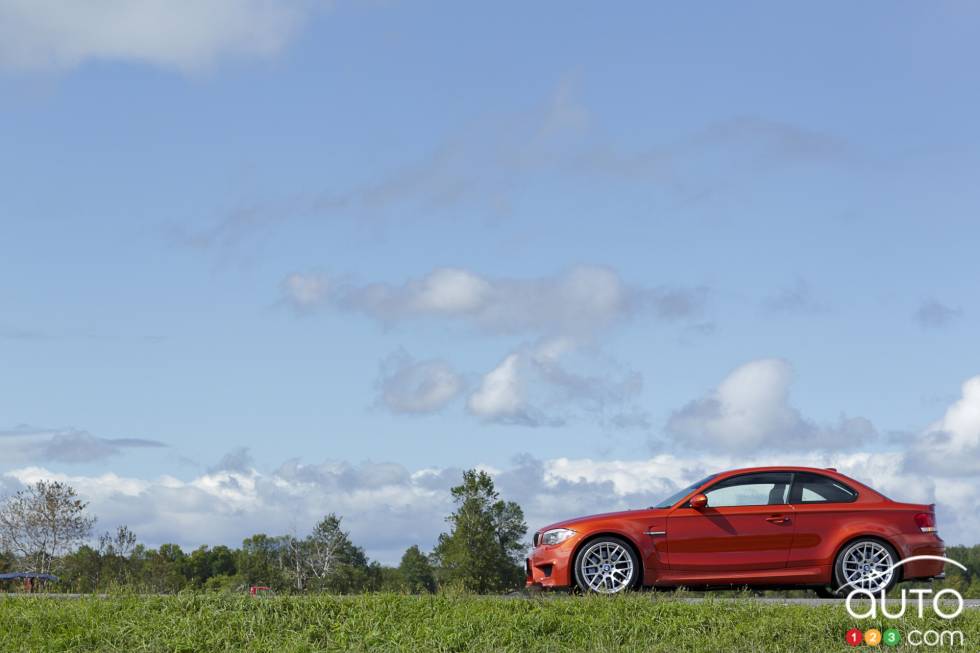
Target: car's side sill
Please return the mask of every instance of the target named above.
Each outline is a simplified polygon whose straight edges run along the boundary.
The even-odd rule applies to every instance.
[[[807,567],[787,567],[763,570],[737,571],[663,570],[656,580],[656,585],[709,584],[734,584],[747,583],[755,584],[798,583],[802,584],[822,582],[829,572],[828,568],[821,566],[809,566]]]

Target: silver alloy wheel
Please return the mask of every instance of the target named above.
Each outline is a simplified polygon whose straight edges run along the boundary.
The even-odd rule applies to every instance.
[[[600,541],[588,547],[579,558],[581,576],[590,590],[601,593],[616,593],[632,586],[635,571],[631,554],[625,547],[614,542]]]
[[[851,545],[842,555],[842,571],[844,583],[841,589],[849,588],[866,590],[872,592],[876,592],[888,586],[894,574],[892,567],[895,562],[891,553],[887,547],[880,543],[868,540],[864,540]]]

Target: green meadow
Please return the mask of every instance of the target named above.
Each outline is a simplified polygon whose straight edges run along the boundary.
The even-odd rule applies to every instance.
[[[796,653],[852,650],[843,641],[848,628],[897,627],[904,637],[899,647],[879,646],[878,651],[980,651],[980,610],[968,609],[951,622],[929,613],[921,620],[912,610],[903,618],[885,622],[866,620],[857,624],[839,604],[811,605],[761,603],[750,599],[712,599],[697,603],[650,592],[616,597],[549,595],[529,599],[445,594],[419,596],[381,593],[352,596],[311,595],[256,598],[236,595],[195,593],[164,596],[115,595],[69,599],[24,596],[0,598],[0,651],[188,652],[205,651],[523,651],[758,651]],[[911,646],[904,639],[911,630],[961,631],[964,646]]]

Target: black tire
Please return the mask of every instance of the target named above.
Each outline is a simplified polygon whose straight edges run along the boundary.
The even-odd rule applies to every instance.
[[[855,548],[864,545],[868,545],[885,549],[891,557],[891,564],[895,564],[900,560],[893,546],[882,540],[871,537],[862,537],[847,543],[839,552],[835,560],[833,571],[833,583],[832,590],[838,597],[844,597],[853,590],[855,586],[845,586],[847,582],[844,570],[845,560]],[[900,579],[901,573],[901,567],[895,569],[889,581],[885,586],[885,592],[890,591]],[[874,589],[875,596],[881,591],[881,587]]]
[[[634,589],[641,585],[643,572],[640,562],[631,545],[622,539],[614,536],[601,536],[585,543],[577,553],[574,564],[574,577],[576,585],[584,592],[613,594]],[[614,564],[596,564],[597,556],[600,556],[602,551],[615,551],[618,556],[620,551],[629,558],[631,573],[626,577],[617,576],[615,566],[623,567],[624,560],[621,555]],[[594,587],[588,581],[588,576],[592,576],[595,584],[595,573],[604,574],[603,566],[610,571],[609,580],[602,583],[602,587],[608,587],[612,583],[615,587],[607,590]]]

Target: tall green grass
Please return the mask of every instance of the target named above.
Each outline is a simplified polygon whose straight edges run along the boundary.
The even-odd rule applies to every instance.
[[[295,651],[375,650],[380,651],[731,651],[816,652],[853,650],[844,643],[845,632],[852,627],[897,627],[905,634],[912,629],[961,630],[966,642],[962,649],[934,649],[980,651],[980,610],[967,610],[953,622],[930,615],[921,620],[910,614],[901,620],[856,623],[839,604],[818,606],[765,604],[746,599],[732,600],[719,599],[696,603],[649,593],[614,597],[576,596],[547,596],[535,599],[442,595],[420,597],[390,594],[372,594],[348,597],[312,596],[258,598],[215,594],[89,597],[73,600],[30,597],[0,598],[0,651],[97,651],[102,652]],[[904,643],[897,648],[879,647],[879,651],[927,651]]]

